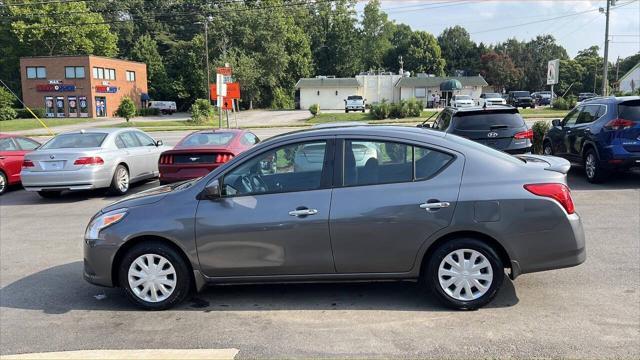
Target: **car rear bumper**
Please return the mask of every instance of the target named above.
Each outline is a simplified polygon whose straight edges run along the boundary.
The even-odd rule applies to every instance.
[[[159,179],[162,183],[169,183],[188,180],[204,176],[221,165],[212,165],[208,164],[194,165],[190,164],[186,165],[173,165],[159,165],[159,170],[160,174]]]
[[[112,171],[104,167],[87,167],[89,168],[72,171],[23,171],[21,174],[22,186],[28,191],[59,190],[81,190],[101,188],[110,186],[112,178]]]
[[[531,153],[532,148],[531,146],[527,146],[527,147],[512,149],[508,149],[502,150],[505,152],[509,154],[526,154]]]

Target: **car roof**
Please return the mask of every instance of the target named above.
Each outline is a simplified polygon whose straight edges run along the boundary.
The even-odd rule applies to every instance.
[[[636,100],[640,100],[640,96],[606,96],[608,97],[596,96],[598,97],[593,97],[582,101],[581,104],[595,104],[599,102],[605,103],[609,103],[613,102],[618,103],[628,101]]]
[[[472,106],[459,108],[451,107],[445,108],[455,113],[462,113],[469,114],[474,112],[481,113],[518,113],[517,109],[509,105],[489,105],[485,107],[479,106]]]
[[[247,130],[235,128],[221,128],[217,129],[206,129],[195,131],[189,135],[200,133],[204,134],[219,133],[234,133],[238,134],[240,133],[247,132]]]
[[[410,126],[390,125],[370,125],[364,124],[362,125],[324,127],[318,128],[314,127],[302,130],[298,130],[275,136],[264,142],[265,143],[275,140],[281,140],[294,139],[302,136],[337,136],[344,135],[367,136],[388,136],[399,135],[417,135],[422,136],[426,135],[435,138],[444,138],[446,134],[442,132],[428,129]]]

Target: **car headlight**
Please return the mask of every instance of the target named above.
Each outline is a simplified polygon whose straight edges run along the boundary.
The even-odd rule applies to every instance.
[[[87,227],[85,234],[85,239],[98,239],[100,231],[120,221],[125,217],[128,212],[128,208],[122,208],[105,213],[100,215],[96,217],[91,221]]]

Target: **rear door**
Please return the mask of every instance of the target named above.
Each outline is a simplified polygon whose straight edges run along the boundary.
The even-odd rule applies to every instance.
[[[427,238],[437,231],[449,225],[456,205],[464,160],[461,155],[433,147],[373,137],[363,138],[344,138],[338,145],[344,155],[338,157],[337,166],[338,174],[334,180],[334,188],[331,203],[330,228],[332,245],[337,273],[370,273],[409,272],[413,267],[418,251]],[[354,149],[355,144],[378,150],[375,157],[371,156],[363,163],[357,161]]]
[[[116,145],[120,148],[125,148],[126,150],[127,157],[126,161],[129,168],[130,176],[132,180],[148,176],[151,170],[151,166],[148,162],[149,150],[143,146],[138,139],[134,131],[127,131],[118,135],[116,139]]]
[[[141,145],[145,150],[145,156],[144,154],[145,162],[145,171],[146,173],[154,175],[159,173],[158,168],[158,161],[162,150],[156,145],[156,141],[152,138],[146,134],[142,132],[134,132],[134,133]]]

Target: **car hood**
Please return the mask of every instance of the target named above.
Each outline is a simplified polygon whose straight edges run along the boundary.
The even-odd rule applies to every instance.
[[[173,191],[174,186],[170,185],[166,185],[155,188],[137,193],[133,195],[126,197],[102,209],[102,213],[122,208],[128,208],[152,204],[157,202],[161,200],[168,194]]]

